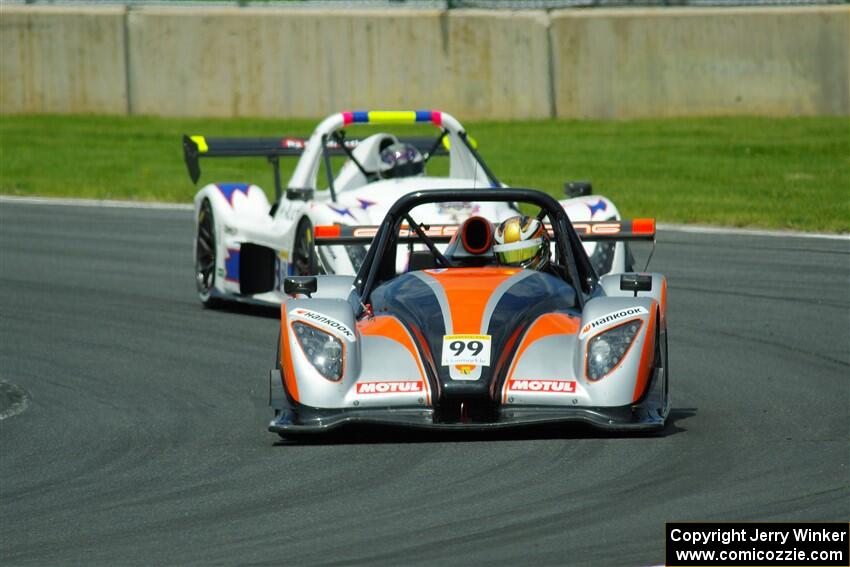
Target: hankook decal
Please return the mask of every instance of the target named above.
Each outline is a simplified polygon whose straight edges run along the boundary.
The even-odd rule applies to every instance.
[[[297,308],[290,311],[289,316],[304,320],[326,330],[334,332],[341,335],[350,342],[355,341],[355,336],[351,329],[341,322],[335,319],[314,311],[302,308]]]
[[[631,307],[602,316],[591,321],[583,326],[579,335],[579,339],[583,339],[593,331],[614,322],[619,321],[628,317],[639,315],[647,315],[648,311],[643,307]]]

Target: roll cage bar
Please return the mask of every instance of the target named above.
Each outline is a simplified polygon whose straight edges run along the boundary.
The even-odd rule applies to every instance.
[[[320,122],[308,139],[297,137],[257,138],[230,138],[183,135],[184,159],[192,182],[197,183],[201,173],[199,158],[204,157],[265,157],[273,167],[275,190],[275,204],[279,203],[284,195],[291,191],[297,198],[316,190],[319,166],[324,163],[331,200],[338,200],[331,165],[331,156],[345,156],[351,160],[367,180],[375,180],[375,172],[367,171],[354,156],[352,151],[363,139],[346,139],[344,129],[351,125],[365,124],[376,125],[396,125],[431,124],[440,130],[436,137],[398,137],[400,142],[411,143],[424,154],[426,162],[435,155],[448,155],[450,159],[450,175],[462,178],[479,179],[479,169],[485,179],[481,181],[493,187],[500,187],[501,183],[482,159],[460,122],[448,113],[434,110],[415,110],[411,111],[351,111],[332,114]],[[296,157],[300,158],[285,188],[281,182],[279,157]]]
[[[539,218],[549,217],[553,231],[557,254],[564,268],[563,279],[576,290],[577,300],[581,309],[598,281],[598,277],[587,256],[579,238],[562,206],[551,196],[538,190],[510,188],[493,189],[446,189],[414,192],[401,197],[390,209],[379,227],[360,269],[355,278],[354,287],[364,304],[369,303],[370,294],[377,284],[395,277],[396,251],[403,222],[407,222],[422,242],[433,251],[433,243],[422,229],[423,224],[417,224],[410,214],[411,210],[420,205],[438,202],[472,201],[511,202],[527,203],[541,208]]]
[[[309,188],[316,189],[316,185],[319,163],[324,163],[327,171],[330,160],[330,153],[327,146],[329,141],[340,142],[344,138],[335,134],[349,126],[361,124],[378,125],[396,125],[431,124],[441,130],[434,142],[428,157],[435,155],[445,139],[453,149],[449,154],[451,162],[450,169],[464,170],[465,175],[457,176],[475,178],[478,174],[475,168],[480,168],[490,186],[500,187],[501,183],[479,155],[461,123],[448,113],[434,110],[416,110],[414,111],[353,111],[336,113],[327,117],[319,124],[306,142],[302,158],[298,163],[288,183],[289,188]],[[328,172],[328,181],[332,200],[336,201],[336,193],[332,176]],[[458,150],[463,150],[469,157],[462,156]],[[361,172],[366,173],[360,164],[356,163]],[[348,151],[343,151],[351,157]]]

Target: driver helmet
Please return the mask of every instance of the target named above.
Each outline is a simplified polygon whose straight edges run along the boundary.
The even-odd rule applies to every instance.
[[[422,175],[424,174],[424,160],[422,154],[415,146],[405,143],[395,143],[388,146],[380,152],[379,172],[381,177],[386,179]]]
[[[548,264],[550,257],[550,245],[548,235],[542,222],[535,218],[522,215],[509,218],[500,223],[495,232],[493,249],[499,264],[503,265],[536,270],[541,270]]]

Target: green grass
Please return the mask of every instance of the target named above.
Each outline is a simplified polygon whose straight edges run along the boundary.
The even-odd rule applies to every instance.
[[[465,125],[480,144],[479,151],[501,180],[511,185],[541,188],[559,196],[565,180],[592,180],[595,192],[612,198],[625,216],[655,216],[659,221],[839,232],[850,232],[850,123],[847,118],[700,118],[616,122],[588,121],[474,122]],[[66,196],[106,199],[189,202],[196,190],[188,179],[182,159],[181,134],[189,133],[224,136],[308,135],[317,120],[227,119],[172,119],[144,117],[70,116],[4,116],[0,117],[0,190],[3,194]],[[271,168],[260,159],[202,160],[202,181],[252,181],[272,192]],[[295,160],[284,160],[285,181]],[[445,173],[445,164],[435,164],[430,172]]]

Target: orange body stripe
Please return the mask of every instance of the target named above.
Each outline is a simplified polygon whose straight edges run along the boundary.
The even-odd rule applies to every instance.
[[[481,325],[484,309],[493,292],[501,283],[521,270],[517,268],[487,268],[454,268],[442,272],[426,271],[428,275],[436,279],[444,289],[448,301],[452,322],[452,334],[479,334],[481,330]]]
[[[633,395],[633,402],[635,402],[642,396],[650,378],[650,374],[654,363],[655,345],[655,327],[657,323],[656,318],[657,303],[654,299],[648,323],[646,326],[646,333],[638,371],[637,378]]]
[[[291,354],[288,323],[285,304],[281,304],[281,310],[280,323],[281,327],[280,340],[280,366],[283,371],[283,378],[287,391],[294,401],[299,402],[299,397],[297,383],[295,377]]]
[[[371,336],[379,336],[387,338],[397,342],[406,348],[414,359],[420,374],[421,380],[425,383],[426,397],[426,401],[430,406],[430,385],[421,362],[419,353],[408,332],[399,320],[392,316],[384,315],[362,320],[357,323],[357,327],[362,335]]]
[[[662,285],[660,295],[660,310],[662,325],[662,329],[666,329],[666,301],[667,283],[666,278],[662,278]]]
[[[558,313],[551,313],[543,315],[536,320],[523,338],[517,351],[505,381],[503,388],[503,403],[507,403],[507,386],[508,382],[513,376],[519,360],[526,349],[533,343],[542,338],[554,335],[574,335],[579,331],[580,323],[579,319],[570,317],[566,315]]]

